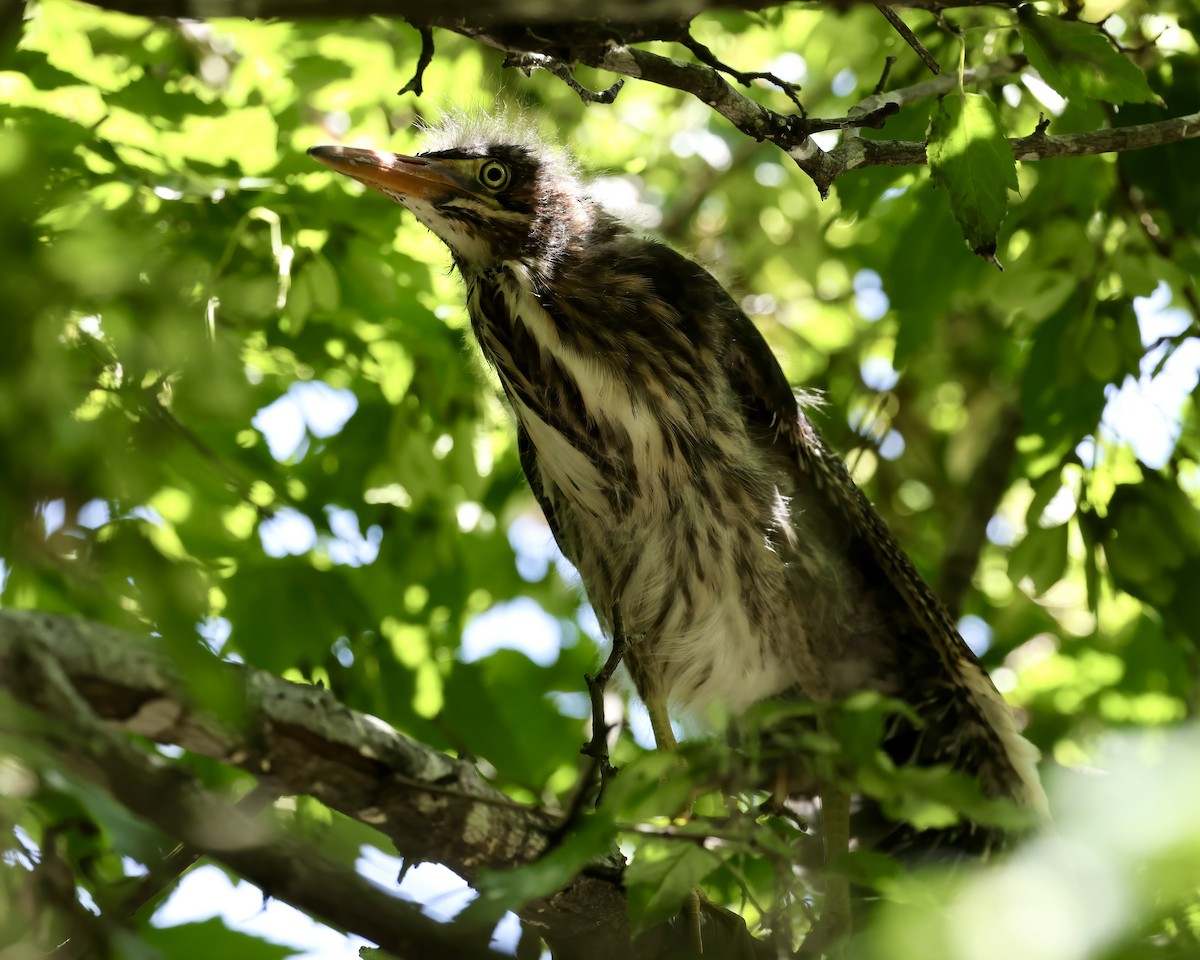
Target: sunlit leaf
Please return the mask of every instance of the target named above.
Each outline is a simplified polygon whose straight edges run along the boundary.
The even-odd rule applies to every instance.
[[[1065,97],[1092,98],[1118,104],[1128,102],[1155,102],[1158,98],[1151,89],[1144,74],[1129,57],[1117,51],[1096,25],[1037,14],[1031,4],[1021,10],[1022,32],[1026,53],[1032,65],[1047,83]]]
[[[167,927],[148,927],[142,935],[144,942],[161,952],[162,956],[180,960],[199,960],[212,957],[214,953],[251,960],[282,960],[299,954],[295,949],[270,943],[263,939],[243,932],[232,930],[218,917],[207,920]]]
[[[1008,209],[1008,191],[1017,189],[1015,160],[1001,124],[998,110],[990,98],[977,94],[946,97],[939,101],[931,118],[927,150],[931,175],[935,184],[946,188],[955,216],[971,249],[986,259],[995,260],[996,235]]]
[[[718,857],[696,844],[682,840],[654,840],[641,844],[636,857],[625,871],[625,883],[631,920],[636,931],[643,931],[668,919],[679,911],[694,886],[716,869],[720,863]]]
[[[1062,576],[1067,562],[1068,524],[1062,523],[1052,527],[1031,529],[1009,555],[1009,575],[1016,583],[1028,576],[1039,594],[1044,592]]]
[[[475,885],[481,896],[469,906],[461,919],[467,923],[484,925],[495,922],[508,910],[518,910],[531,900],[548,896],[563,888],[586,867],[612,851],[616,833],[612,820],[602,814],[588,814],[567,829],[558,845],[528,865],[501,872],[497,871],[485,873]]]

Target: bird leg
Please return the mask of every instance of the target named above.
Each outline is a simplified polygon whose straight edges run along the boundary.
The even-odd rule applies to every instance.
[[[665,698],[658,689],[645,699],[657,750],[672,751],[678,749],[678,743],[673,731]]]
[[[827,782],[820,791],[825,871],[825,895],[819,919],[804,940],[800,955],[807,958],[827,954],[851,933],[852,923],[849,882],[846,877],[830,873],[828,868],[837,857],[847,852],[849,847],[850,795],[844,788]]]
[[[678,743],[671,725],[666,698],[661,688],[656,685],[643,696],[649,715],[657,749],[665,751],[677,751]],[[703,954],[702,915],[702,902],[700,889],[693,887],[689,892],[683,905],[689,948],[694,954]]]

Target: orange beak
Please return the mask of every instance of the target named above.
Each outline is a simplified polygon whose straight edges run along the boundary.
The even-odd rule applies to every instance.
[[[337,172],[357,180],[367,186],[388,195],[408,197],[425,200],[434,200],[452,193],[470,193],[455,173],[436,160],[342,146],[314,146],[307,153],[319,162]]]

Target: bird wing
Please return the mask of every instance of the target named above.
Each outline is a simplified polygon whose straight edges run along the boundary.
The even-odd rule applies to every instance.
[[[734,312],[729,318],[730,342],[724,368],[753,428],[773,431],[767,442],[783,447],[789,461],[796,464],[845,524],[858,546],[882,573],[892,593],[909,614],[916,631],[909,629],[907,639],[919,638],[926,656],[932,654],[941,669],[937,680],[955,693],[954,703],[942,705],[949,713],[974,720],[984,737],[994,742],[1008,769],[997,786],[1031,809],[1044,811],[1046,802],[1036,770],[1037,750],[1017,732],[1012,714],[978,659],[962,639],[947,609],[917,570],[885,522],[853,480],[843,461],[830,451],[799,405],[769,345],[748,317],[729,301]]]
[[[535,498],[539,504],[556,543],[566,552],[560,524],[556,520],[554,505],[546,494],[536,454],[536,450],[526,429],[518,421],[517,436],[519,460]]]

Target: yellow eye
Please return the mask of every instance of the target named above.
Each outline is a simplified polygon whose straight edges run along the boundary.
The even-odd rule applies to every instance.
[[[489,160],[480,167],[477,175],[479,182],[490,190],[495,191],[501,190],[508,185],[511,177],[510,172],[506,165],[496,160]]]

